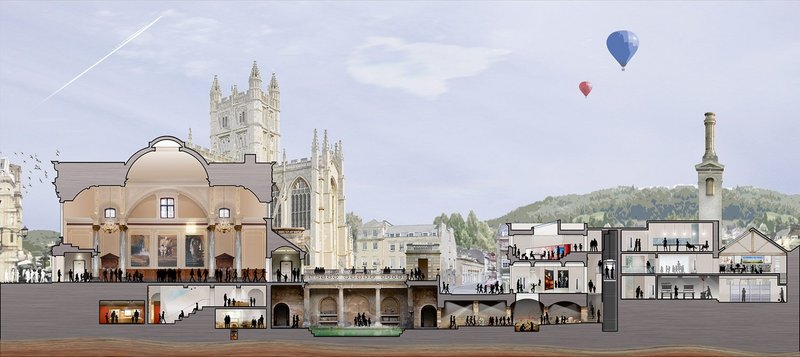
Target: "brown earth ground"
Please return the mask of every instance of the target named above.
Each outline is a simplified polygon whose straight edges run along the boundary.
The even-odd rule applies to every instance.
[[[526,355],[547,356],[654,356],[662,357],[682,356],[758,356],[754,353],[697,346],[668,346],[618,350],[595,351],[547,346],[503,346],[499,344],[478,347],[440,346],[415,345],[399,349],[395,346],[365,345],[355,347],[332,343],[306,343],[299,345],[282,342],[208,342],[183,343],[118,339],[95,339],[88,341],[80,339],[55,339],[48,340],[0,341],[0,356],[20,356],[37,355],[60,356],[210,356],[226,355],[247,356],[344,356],[398,356],[522,356]],[[800,352],[779,354],[769,354],[769,356],[800,356]]]

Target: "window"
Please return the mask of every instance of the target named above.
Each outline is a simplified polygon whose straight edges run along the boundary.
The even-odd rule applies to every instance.
[[[220,120],[221,123],[220,124],[221,128],[228,128],[228,118],[227,116],[223,116]]]
[[[282,216],[281,212],[282,206],[278,206],[276,209],[275,219],[273,223],[274,227],[281,227],[281,222]]]
[[[362,250],[366,251],[367,249],[367,242],[363,242],[362,245]]]
[[[400,252],[404,251],[405,244],[404,243],[400,243],[399,246],[399,251],[402,251]]]
[[[706,195],[708,196],[712,196],[715,194],[715,190],[714,179],[712,178],[707,178],[706,181]]]
[[[407,237],[414,237],[414,233],[412,231],[411,233],[407,233]]]
[[[373,230],[372,232],[372,236],[375,237],[379,236],[378,235],[378,230]]]
[[[376,250],[378,249],[378,242],[373,242],[373,249]]]
[[[428,232],[425,232],[421,235],[425,237],[429,236],[429,233]]]
[[[107,218],[116,218],[116,210],[113,208],[106,208],[104,211],[104,217]]]
[[[175,218],[175,202],[174,198],[160,198],[160,218]]]
[[[291,191],[291,195],[292,199],[291,203],[292,209],[291,211],[292,227],[301,227],[306,229],[310,229],[310,188],[304,179],[297,179],[294,184]]]
[[[509,260],[505,257],[504,256],[501,260],[501,264],[502,268],[508,268],[509,266]]]
[[[230,209],[226,208],[220,208],[219,210],[218,217],[221,218],[230,218]]]
[[[431,236],[437,236],[437,232],[431,232]]]
[[[390,251],[393,252],[395,251],[395,244],[391,244],[390,247]]]
[[[238,133],[236,137],[236,149],[239,150],[243,150],[245,147],[245,134],[243,133]]]
[[[245,111],[242,111],[239,116],[239,124],[244,124],[245,122]]]

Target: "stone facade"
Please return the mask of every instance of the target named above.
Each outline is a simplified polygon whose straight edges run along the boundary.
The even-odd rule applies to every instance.
[[[705,152],[701,163],[695,166],[698,176],[698,188],[699,220],[714,220],[722,222],[722,198],[723,186],[722,188],[724,166],[718,162],[718,157],[715,151],[715,131],[716,119],[714,113],[709,112],[705,114],[704,126],[705,124]]]
[[[302,242],[299,246],[307,252],[305,265],[332,268],[346,267],[353,264],[352,250],[345,218],[345,190],[342,141],[330,144],[325,130],[321,146],[315,129],[309,157],[287,161],[285,149],[280,156],[281,120],[280,89],[274,72],[271,77],[267,91],[261,90],[262,81],[258,67],[254,61],[250,74],[248,91],[242,92],[233,84],[230,96],[223,97],[218,78],[214,77],[210,94],[210,150],[193,144],[190,130],[189,146],[202,154],[207,160],[219,162],[241,161],[244,154],[255,154],[258,162],[275,162],[272,176],[278,190],[276,202],[270,207],[274,227],[292,227],[304,229]]]
[[[17,274],[15,270],[17,262],[26,258],[22,248],[22,194],[21,167],[12,163],[6,158],[0,158],[0,228],[0,247],[0,278],[4,282],[15,280]]]
[[[355,246],[356,257],[355,266],[359,269],[366,267],[370,269],[381,269],[386,266],[395,269],[408,267],[406,254],[408,245],[413,244],[437,244],[439,249],[438,265],[442,281],[453,284],[458,280],[459,270],[457,260],[458,254],[453,230],[444,224],[438,225],[429,224],[415,225],[393,225],[387,221],[372,220],[359,227],[359,231]]]

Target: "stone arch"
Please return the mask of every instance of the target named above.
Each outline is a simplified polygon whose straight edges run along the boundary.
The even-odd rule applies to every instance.
[[[433,328],[437,327],[437,311],[435,307],[431,305],[424,305],[420,311],[420,327],[429,327]]]
[[[126,206],[125,217],[120,217],[121,211],[117,211],[118,218],[125,218],[139,206],[144,201],[151,196],[154,195],[158,196],[157,193],[167,191],[173,191],[182,196],[186,197],[200,208],[208,217],[209,213],[209,208],[202,202],[204,201],[190,192],[182,190],[177,187],[158,187],[143,192],[132,198],[132,204]],[[213,212],[214,217],[216,217],[216,212]]]
[[[337,314],[338,309],[337,304],[335,299],[331,297],[325,297],[320,301],[319,306],[319,314]]]
[[[381,305],[381,313],[387,315],[395,315],[400,313],[399,303],[398,300],[393,297],[387,297],[382,300]]]
[[[511,306],[512,311],[512,315],[514,322],[522,322],[533,321],[538,324],[544,310],[544,305],[539,301],[531,299],[523,299],[513,302]]]
[[[363,313],[367,315],[366,317],[371,319],[375,322],[374,318],[375,318],[374,312],[370,305],[369,300],[365,296],[358,294],[347,297],[346,298],[345,324],[352,323],[356,317],[359,313]]]
[[[250,298],[254,298],[255,300],[255,305],[257,306],[261,306],[265,305],[264,294],[260,289],[256,288],[252,289],[248,292],[248,297]]]
[[[290,310],[288,305],[282,302],[275,305],[273,309],[273,327],[289,327]]]
[[[553,304],[548,307],[548,314],[551,318],[551,319],[556,317],[565,316],[574,320],[581,320],[581,307],[577,304],[573,302],[565,301],[560,301]]]

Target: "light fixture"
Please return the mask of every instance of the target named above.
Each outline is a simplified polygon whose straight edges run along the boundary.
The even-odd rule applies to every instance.
[[[116,221],[116,211],[112,208],[108,208],[104,210],[104,216],[105,220],[101,226],[101,229],[105,232],[110,234],[115,232],[120,228]],[[109,205],[111,202],[111,187],[108,188],[109,198]],[[109,212],[113,212],[113,214],[109,214]]]

